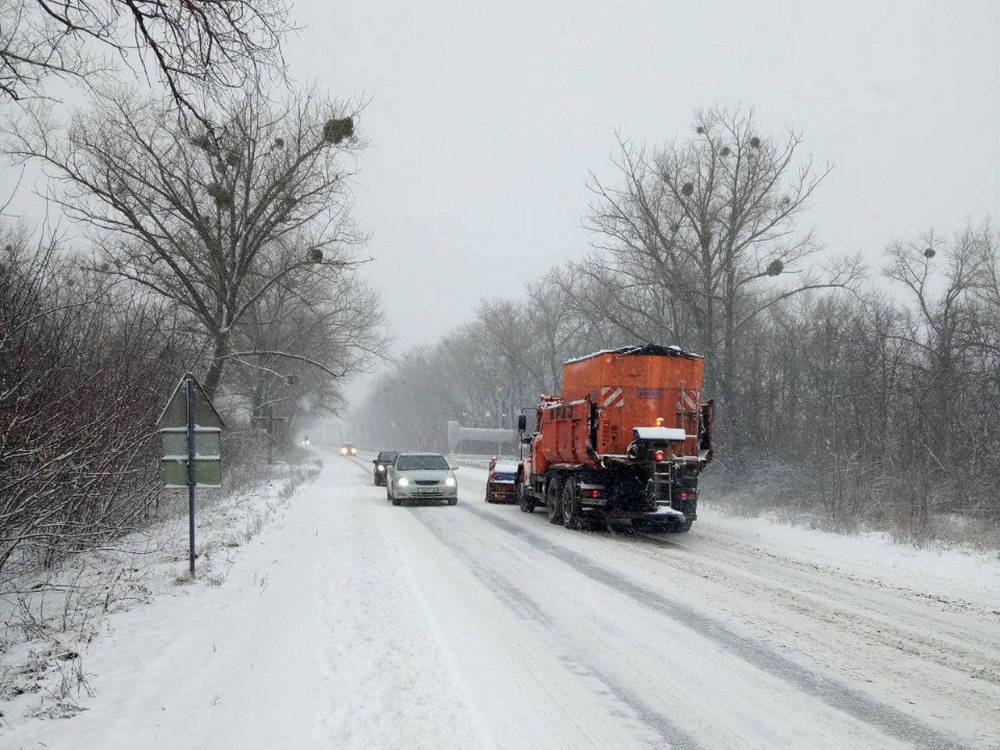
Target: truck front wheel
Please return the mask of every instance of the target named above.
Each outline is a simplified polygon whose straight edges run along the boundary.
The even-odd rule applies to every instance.
[[[547,515],[549,522],[555,525],[563,523],[563,511],[561,499],[561,494],[562,484],[558,478],[554,478],[548,481],[546,488],[546,499]]]

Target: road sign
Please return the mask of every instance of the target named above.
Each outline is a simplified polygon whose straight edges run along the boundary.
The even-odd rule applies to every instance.
[[[163,444],[162,469],[166,488],[187,488],[189,499],[189,564],[192,577],[195,573],[195,490],[199,487],[220,487],[222,478],[221,457],[221,433],[224,423],[192,374],[187,372],[179,382],[158,420]]]
[[[217,428],[205,428],[195,427],[194,434],[195,458],[195,486],[199,488],[221,488],[222,473],[221,450],[221,431]],[[180,428],[164,428],[160,430],[163,444],[162,473],[166,488],[188,488],[188,440],[186,427]]]
[[[221,433],[224,423],[192,374],[186,374],[178,384],[158,420],[163,444],[162,471],[166,488],[187,488],[189,484],[188,469],[189,449],[188,442],[187,393],[186,383],[191,380],[194,392],[193,426],[195,487],[216,488],[221,486],[222,471],[221,452]]]
[[[157,423],[160,428],[186,427],[188,420],[185,387],[187,380],[193,381],[196,388],[196,395],[194,415],[196,426],[221,430],[225,426],[221,418],[197,381],[192,374],[186,373],[175,388],[166,406],[158,419]]]

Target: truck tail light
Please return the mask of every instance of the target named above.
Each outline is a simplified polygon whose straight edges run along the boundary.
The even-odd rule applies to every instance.
[[[659,463],[664,461],[665,457],[665,452],[662,450],[657,450],[654,454],[654,460]]]
[[[688,493],[686,492],[679,492],[677,498],[678,496],[678,500],[682,501],[686,501],[688,498]]]
[[[584,498],[594,499],[599,498],[604,496],[604,491],[601,489],[584,489],[581,493]]]

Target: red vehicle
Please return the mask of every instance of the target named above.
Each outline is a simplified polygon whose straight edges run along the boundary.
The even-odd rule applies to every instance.
[[[489,463],[489,474],[487,480],[485,501],[489,503],[517,503],[519,499],[516,481],[518,469],[518,463],[513,461],[499,461],[495,458]]]
[[[697,516],[698,476],[712,458],[713,401],[702,403],[703,357],[676,348],[651,345],[600,352],[564,363],[562,397],[543,396],[536,412],[534,432],[521,440],[530,450],[518,466],[517,483],[521,511],[532,512],[536,506],[545,506],[550,522],[577,529],[583,525],[603,525],[610,521],[630,521],[633,526],[688,531]],[[526,431],[526,419],[522,414],[518,429]]]

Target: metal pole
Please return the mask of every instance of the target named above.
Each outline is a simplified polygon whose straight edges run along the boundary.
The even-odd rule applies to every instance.
[[[195,467],[195,388],[193,378],[188,377],[186,381],[187,435],[188,459],[187,467],[188,471],[189,517],[189,568],[193,579],[195,575],[195,488],[196,484]]]

